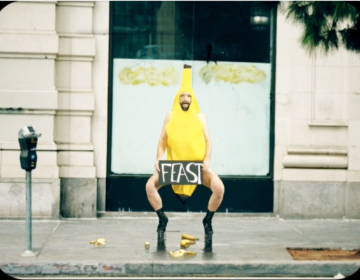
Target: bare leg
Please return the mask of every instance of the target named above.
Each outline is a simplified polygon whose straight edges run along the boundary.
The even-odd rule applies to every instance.
[[[155,211],[157,211],[163,207],[162,202],[162,200],[158,192],[158,190],[162,187],[160,186],[159,185],[159,175],[158,173],[154,173],[149,179],[146,185],[146,191],[148,199],[151,205]]]
[[[223,182],[221,180],[215,172],[210,169],[206,171],[204,171],[204,185],[210,188],[212,192],[212,194],[209,201],[208,208],[209,211],[213,212],[217,211],[222,202],[225,190]]]
[[[221,204],[223,197],[225,189],[223,183],[216,173],[209,169],[204,172],[204,185],[210,188],[212,192],[212,194],[209,201],[208,208],[205,218],[204,217],[203,222],[205,233],[205,240],[206,246],[211,246],[213,230],[212,229],[212,218],[214,214],[217,210]]]
[[[156,173],[150,177],[146,185],[146,190],[148,199],[150,203],[156,212],[159,218],[159,224],[157,229],[158,235],[158,241],[164,240],[165,238],[165,234],[166,228],[168,221],[168,219],[163,210],[162,200],[158,192],[158,190],[163,186],[159,186],[159,177],[158,173]]]

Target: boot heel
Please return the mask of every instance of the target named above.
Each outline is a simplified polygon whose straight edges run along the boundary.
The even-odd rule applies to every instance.
[[[208,231],[210,232],[205,232],[205,240],[206,244],[207,242],[211,243],[212,241],[213,232]]]
[[[164,241],[166,239],[166,235],[165,231],[158,231],[158,241]]]

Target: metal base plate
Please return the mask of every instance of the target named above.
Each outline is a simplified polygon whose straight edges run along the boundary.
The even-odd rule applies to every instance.
[[[32,257],[37,256],[38,252],[30,251],[31,250],[27,250],[20,255],[23,257]]]

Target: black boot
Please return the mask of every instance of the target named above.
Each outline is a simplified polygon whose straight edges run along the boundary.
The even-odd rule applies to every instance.
[[[206,215],[204,219],[203,218],[203,222],[205,233],[205,247],[212,247],[212,237],[213,233],[212,224],[212,218],[215,213],[208,210]]]
[[[203,222],[205,233],[213,233],[212,224],[211,225],[212,221],[212,218],[215,213],[216,212],[212,212],[208,210],[205,217],[204,216]]]
[[[156,251],[158,253],[165,252],[166,250],[165,240],[163,239],[158,239]]]
[[[168,221],[168,219],[164,212],[162,208],[156,211],[156,212],[159,218],[159,223],[157,228],[158,236],[158,240],[166,239],[165,238],[165,234],[166,228]]]

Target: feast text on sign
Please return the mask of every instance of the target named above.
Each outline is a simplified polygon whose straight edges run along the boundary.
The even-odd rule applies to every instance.
[[[203,161],[172,161],[160,160],[159,163],[160,172],[159,177],[159,185],[198,185],[203,184]]]

